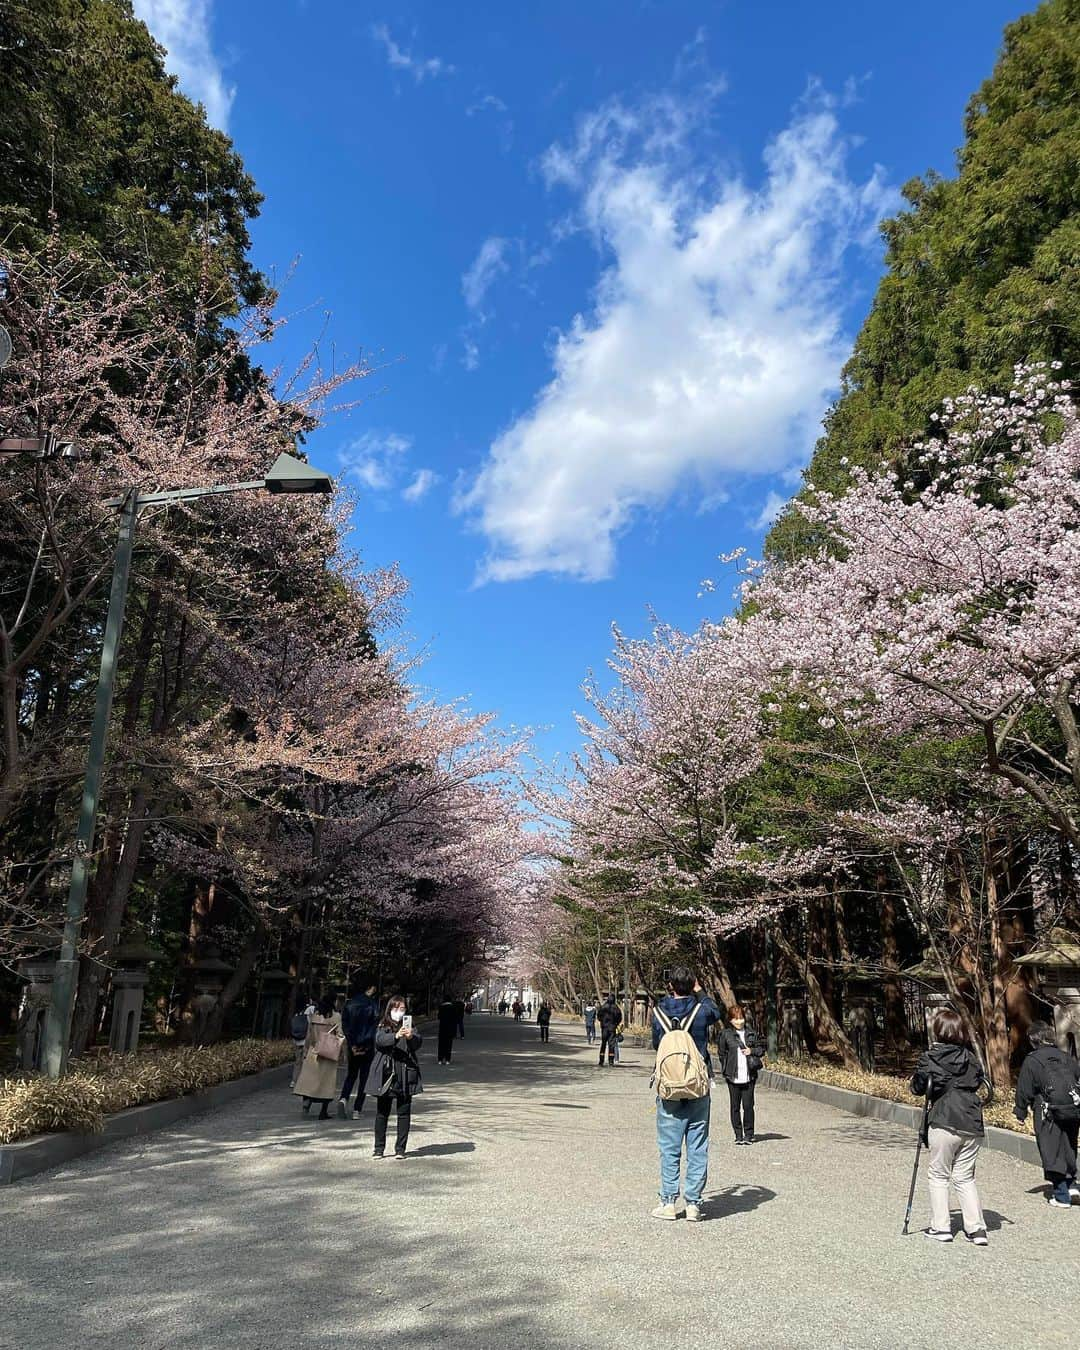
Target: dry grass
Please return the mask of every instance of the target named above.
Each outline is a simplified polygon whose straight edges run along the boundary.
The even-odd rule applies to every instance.
[[[69,1130],[87,1133],[100,1132],[109,1114],[138,1105],[178,1097],[291,1061],[294,1052],[292,1042],[244,1039],[208,1047],[181,1047],[80,1062],[75,1070],[59,1080],[33,1075],[0,1081],[0,1143],[8,1143],[42,1133]]]
[[[910,1091],[908,1079],[889,1075],[847,1070],[819,1060],[796,1061],[781,1057],[769,1059],[768,1067],[780,1073],[902,1103],[919,1105],[923,1099],[914,1097]],[[1014,1098],[1011,1089],[997,1092],[994,1103],[983,1111],[986,1124],[1032,1135],[1030,1120],[1022,1124],[1013,1116]]]

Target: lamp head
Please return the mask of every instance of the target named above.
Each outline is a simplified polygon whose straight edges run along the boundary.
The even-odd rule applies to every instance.
[[[333,481],[331,477],[313,466],[286,452],[282,452],[266,475],[264,485],[268,491],[276,493],[329,493],[333,491]]]

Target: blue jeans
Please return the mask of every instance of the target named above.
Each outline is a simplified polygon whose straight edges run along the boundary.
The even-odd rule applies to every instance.
[[[686,1170],[683,1194],[687,1204],[699,1205],[707,1180],[710,1104],[710,1097],[707,1093],[703,1098],[683,1101],[666,1102],[657,1097],[657,1141],[660,1158],[660,1203],[675,1203],[680,1193],[680,1164],[684,1140],[686,1148]]]

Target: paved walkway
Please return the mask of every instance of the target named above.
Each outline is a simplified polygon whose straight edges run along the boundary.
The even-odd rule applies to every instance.
[[[1046,1349],[1076,1346],[1080,1311],[1080,1213],[1047,1208],[1036,1169],[986,1152],[978,1171],[992,1242],[986,1250],[899,1237],[912,1156],[911,1136],[896,1127],[860,1120],[788,1094],[760,1093],[758,1146],[736,1150],[729,1140],[722,1100],[716,1101],[705,1224],[664,1224],[648,1219],[657,1181],[645,1052],[630,1050],[617,1070],[597,1069],[576,1028],[555,1025],[550,1045],[539,1046],[535,1027],[476,1015],[448,1070],[434,1065],[425,1047],[426,1092],[416,1105],[409,1161],[371,1160],[371,1121],[314,1123],[285,1089],[256,1095],[178,1128],[120,1145],[0,1193],[0,1345],[26,1350],[110,1346],[119,1350],[346,1347],[350,1350],[498,1350],[636,1347],[935,1347],[1020,1342]],[[915,1218],[926,1222],[925,1191],[920,1187]]]

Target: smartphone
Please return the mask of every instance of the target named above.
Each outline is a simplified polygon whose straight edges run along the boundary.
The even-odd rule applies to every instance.
[[[413,1025],[413,1018],[411,1014],[405,1014],[402,1020],[402,1028],[411,1030]]]

